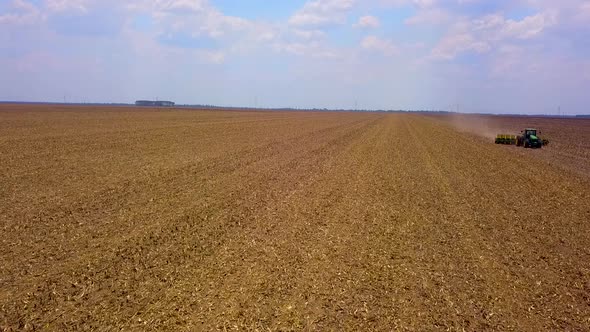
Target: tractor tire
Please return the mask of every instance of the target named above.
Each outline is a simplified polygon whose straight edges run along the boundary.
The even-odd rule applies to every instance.
[[[525,140],[524,143],[524,147],[525,149],[530,147],[530,146],[527,140]]]

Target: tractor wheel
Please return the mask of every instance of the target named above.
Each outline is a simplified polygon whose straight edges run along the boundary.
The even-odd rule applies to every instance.
[[[525,140],[524,142],[524,146],[525,150],[527,148],[529,148],[529,144],[527,140]]]

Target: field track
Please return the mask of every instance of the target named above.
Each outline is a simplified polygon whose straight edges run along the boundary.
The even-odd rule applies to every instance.
[[[552,150],[531,151],[493,144],[432,117],[398,114],[200,111],[160,111],[129,108],[83,109],[36,106],[0,106],[0,330],[130,330],[145,331],[276,330],[345,331],[379,330],[442,331],[590,331],[590,177],[537,157]]]

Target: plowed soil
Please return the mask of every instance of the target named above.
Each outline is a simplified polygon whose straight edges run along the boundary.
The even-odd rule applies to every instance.
[[[539,159],[538,160],[583,176],[590,178],[590,118],[563,118],[512,116],[456,115],[433,116],[438,120],[449,124],[458,130],[482,138],[487,142],[493,141],[497,134],[505,134],[518,135],[526,128],[537,128],[541,137],[550,140],[549,146],[542,150],[531,150],[517,149],[507,150],[513,153],[525,154]]]
[[[377,330],[440,331],[590,331],[590,180],[584,169],[590,161],[587,135],[581,148],[571,150],[579,164],[558,161],[559,138],[553,138],[554,148],[533,151],[496,145],[435,117],[397,114],[202,111],[4,105],[0,111],[0,326],[7,331],[35,330],[150,331],[274,330],[347,331]]]

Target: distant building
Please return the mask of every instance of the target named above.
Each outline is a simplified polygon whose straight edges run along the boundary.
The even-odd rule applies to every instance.
[[[143,100],[139,100],[135,102],[136,107],[137,106],[155,106],[155,102],[151,101]]]
[[[175,103],[170,101],[155,101],[143,100],[139,100],[135,102],[136,107],[137,106],[142,106],[161,107],[170,107],[175,106]]]
[[[170,101],[156,101],[155,103],[155,107],[156,106],[168,107],[175,106],[175,103]]]

